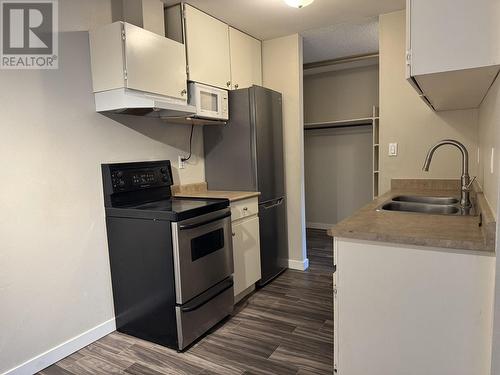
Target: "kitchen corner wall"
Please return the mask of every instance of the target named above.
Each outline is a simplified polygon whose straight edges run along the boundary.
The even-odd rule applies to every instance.
[[[470,110],[434,112],[419,98],[416,92],[405,79],[405,10],[380,16],[380,177],[380,192],[384,193],[390,189],[391,178],[449,178],[458,179],[461,174],[461,165],[460,154],[455,148],[447,147],[438,150],[434,156],[429,172],[422,172],[422,166],[428,149],[439,140],[446,138],[452,138],[464,143],[470,154],[470,174],[475,177],[479,171],[477,158],[478,140],[478,110]],[[388,157],[388,146],[389,142],[398,142],[399,149],[397,157]]]
[[[497,76],[497,78],[480,107],[479,112],[479,133],[480,163],[479,178],[484,190],[485,196],[494,214],[496,215],[498,204],[498,192],[500,173],[500,84],[500,80]],[[493,154],[493,165],[491,167],[492,149],[494,149]]]
[[[263,81],[264,86],[283,93],[283,117],[286,189],[287,217],[289,256],[288,267],[303,270],[309,266],[306,254],[304,185],[304,146],[303,123],[303,82],[302,37],[297,34],[265,41],[262,45]]]
[[[499,185],[500,186],[500,79],[498,76],[481,105],[479,111],[479,141],[481,153],[481,167],[479,173],[486,198],[491,208],[497,219],[497,246],[500,242],[500,224],[498,220],[500,216],[500,208],[498,204],[500,197]],[[497,250],[496,265],[495,299],[493,332],[492,349],[492,367],[491,374],[500,374],[500,258]],[[494,148],[493,168],[491,171],[491,151]]]
[[[109,118],[95,112],[91,81],[88,32],[89,27],[111,22],[111,3],[103,0],[60,0],[60,69],[51,71],[21,70],[0,70],[0,130],[0,154],[1,174],[0,195],[0,374],[110,320],[114,317],[105,227],[100,163],[112,162],[164,159],[174,160],[174,178],[176,183],[204,182],[203,151],[201,129],[196,128],[193,140],[193,158],[186,170],[177,170],[177,155],[187,155],[190,126],[168,125],[158,120],[119,115]]]

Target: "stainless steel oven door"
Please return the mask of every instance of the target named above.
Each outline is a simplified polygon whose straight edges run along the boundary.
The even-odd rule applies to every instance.
[[[178,222],[172,223],[172,235],[173,243],[176,301],[179,305],[185,303],[231,275],[234,269],[233,260],[230,208],[214,212]]]

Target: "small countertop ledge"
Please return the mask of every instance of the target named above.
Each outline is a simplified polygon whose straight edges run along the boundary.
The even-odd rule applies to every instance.
[[[172,194],[174,197],[189,198],[207,198],[224,199],[228,199],[232,202],[260,196],[260,192],[238,191],[218,191],[208,190],[206,181],[205,182],[197,183],[182,185],[172,185]]]
[[[488,253],[488,256],[495,253],[495,236],[496,226],[495,219],[478,184],[474,183],[474,190],[471,195],[475,202],[479,216],[450,216],[376,210],[380,205],[394,197],[400,195],[451,196],[459,197],[459,180],[392,180],[391,191],[377,198],[359,210],[350,217],[340,222],[328,230],[328,234],[334,237],[403,244],[429,247],[468,250]]]

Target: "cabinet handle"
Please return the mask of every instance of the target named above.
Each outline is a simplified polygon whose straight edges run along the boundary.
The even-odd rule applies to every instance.
[[[231,81],[227,81],[226,85],[228,86],[226,87],[230,87],[231,85]]]
[[[248,207],[244,207],[243,210],[244,211],[248,211]]]
[[[235,232],[232,232],[232,237],[235,237]]]
[[[234,88],[235,86],[235,89],[238,89],[239,85],[237,84],[235,84]]]
[[[187,94],[187,90],[185,89],[184,88],[181,92],[182,97],[183,96]]]

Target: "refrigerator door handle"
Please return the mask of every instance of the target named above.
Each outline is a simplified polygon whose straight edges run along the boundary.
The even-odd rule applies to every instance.
[[[285,198],[280,198],[274,201],[269,201],[261,204],[262,208],[266,210],[269,209],[279,206],[283,203],[284,199]],[[276,202],[271,204],[266,204],[271,202]]]

